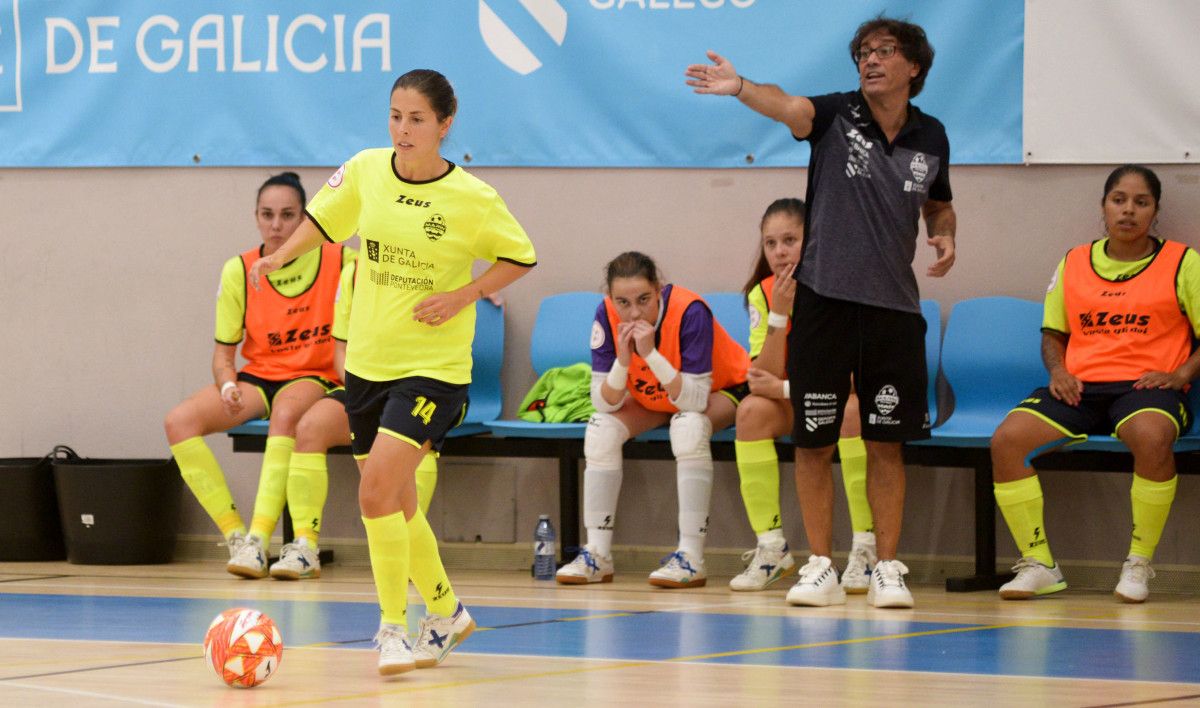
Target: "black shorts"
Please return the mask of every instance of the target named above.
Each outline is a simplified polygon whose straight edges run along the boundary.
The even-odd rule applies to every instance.
[[[326,397],[334,400],[340,403],[344,406],[346,405],[346,390],[344,384],[343,386],[339,386],[327,392]]]
[[[1080,405],[1071,406],[1053,397],[1047,387],[1038,388],[1013,409],[1032,413],[1068,437],[1081,440],[1090,435],[1115,434],[1121,424],[1137,413],[1150,410],[1161,413],[1174,421],[1178,436],[1187,432],[1191,423],[1191,413],[1186,394],[1182,391],[1167,389],[1134,389],[1132,380],[1127,382],[1084,383]]]
[[[751,392],[747,381],[742,383],[733,385],[717,391],[731,400],[735,406],[739,405]]]
[[[301,381],[313,381],[322,387],[327,394],[339,386],[336,382],[317,376],[303,376],[288,380],[277,381],[269,380],[244,372],[239,372],[236,377],[238,381],[247,382],[257,388],[265,406],[265,412],[262,418],[266,420],[270,416],[274,400],[278,393],[292,384]]]
[[[795,422],[792,437],[797,448],[817,448],[831,446],[838,440],[852,375],[859,402],[863,439],[881,442],[903,442],[928,438],[930,425],[927,400],[927,378],[924,341],[926,325],[921,315],[824,297],[801,284],[797,289],[788,346],[787,368]]]
[[[433,450],[440,451],[447,433],[462,422],[469,407],[468,388],[467,384],[452,384],[426,377],[413,377],[381,382],[369,381],[347,372],[345,405],[351,431],[351,448],[356,459],[365,459],[379,432],[409,443],[419,448],[429,441]]]

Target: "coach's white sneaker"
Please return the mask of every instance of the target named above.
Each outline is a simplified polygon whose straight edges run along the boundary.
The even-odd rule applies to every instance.
[[[786,602],[791,605],[817,607],[845,604],[846,599],[844,590],[839,583],[837,573],[829,557],[812,555],[804,566],[800,568],[798,582],[787,592]]]
[[[381,624],[378,632],[373,639],[380,653],[378,665],[379,674],[387,676],[408,672],[416,668],[413,652],[410,645],[405,628],[398,625],[388,624]]]
[[[267,576],[267,555],[266,550],[261,539],[253,535],[247,535],[241,543],[235,549],[232,544],[234,539],[230,540],[231,558],[226,567],[227,572],[248,579],[259,579]]]
[[[417,668],[430,668],[440,664],[453,649],[468,637],[477,625],[460,601],[453,614],[448,617],[430,613],[420,621],[420,632],[413,653]]]
[[[1067,589],[1067,584],[1057,563],[1050,568],[1033,558],[1023,556],[1012,568],[1017,577],[998,588],[1000,597],[1007,600],[1019,600],[1058,592]]]
[[[903,576],[909,572],[906,566],[897,560],[878,561],[873,570],[867,596],[868,604],[878,608],[912,608],[914,603],[911,593],[906,587]]]
[[[687,588],[700,587],[706,585],[706,578],[704,561],[702,557],[693,557],[684,550],[680,549],[662,558],[663,565],[649,575],[649,582],[652,586],[667,588]]]
[[[599,556],[591,546],[584,546],[574,560],[560,568],[556,574],[556,581],[561,584],[583,584],[612,582],[613,576],[613,565],[611,556]]]
[[[1143,603],[1149,595],[1148,580],[1156,576],[1149,564],[1149,559],[1138,556],[1129,556],[1124,563],[1119,581],[1114,591],[1114,595],[1123,602],[1130,603]]]
[[[788,574],[795,568],[795,561],[788,548],[786,541],[781,541],[773,544],[760,544],[753,550],[745,552],[742,556],[743,561],[749,561],[747,568],[740,574],[731,579],[729,585],[733,591],[761,591]]]
[[[873,539],[873,534],[864,534],[872,537],[872,541],[868,543],[856,533],[855,540],[849,553],[846,566],[841,575],[841,585],[847,594],[860,594],[867,593],[869,588],[871,570],[877,563],[876,549]]]
[[[280,559],[270,566],[270,574],[273,578],[283,580],[293,580],[319,578],[321,574],[321,569],[318,549],[309,545],[302,539],[294,543],[286,544],[281,548]]]

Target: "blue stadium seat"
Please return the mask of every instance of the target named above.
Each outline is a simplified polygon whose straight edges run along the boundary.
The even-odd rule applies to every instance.
[[[749,349],[749,339],[750,321],[745,296],[739,292],[712,292],[701,295],[709,305],[714,316],[730,336],[744,348]]]

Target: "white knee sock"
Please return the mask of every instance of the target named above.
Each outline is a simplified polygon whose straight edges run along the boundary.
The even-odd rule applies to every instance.
[[[611,555],[613,531],[618,498],[623,476],[622,470],[597,468],[589,464],[584,471],[584,521],[587,531],[588,545],[593,547],[599,554],[606,557]]]
[[[677,462],[677,485],[679,506],[678,519],[680,540],[679,548],[696,558],[702,558],[707,530],[713,474],[713,464],[711,459],[685,458]]]

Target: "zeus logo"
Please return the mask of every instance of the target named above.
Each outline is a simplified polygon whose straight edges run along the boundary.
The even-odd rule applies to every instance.
[[[486,0],[479,0],[479,27],[485,45],[499,60],[516,73],[526,75],[542,67],[542,62],[509,25],[498,16]],[[562,46],[567,29],[567,13],[557,0],[519,0],[520,4],[557,46]],[[499,6],[508,4],[508,0],[491,0],[492,4]]]

